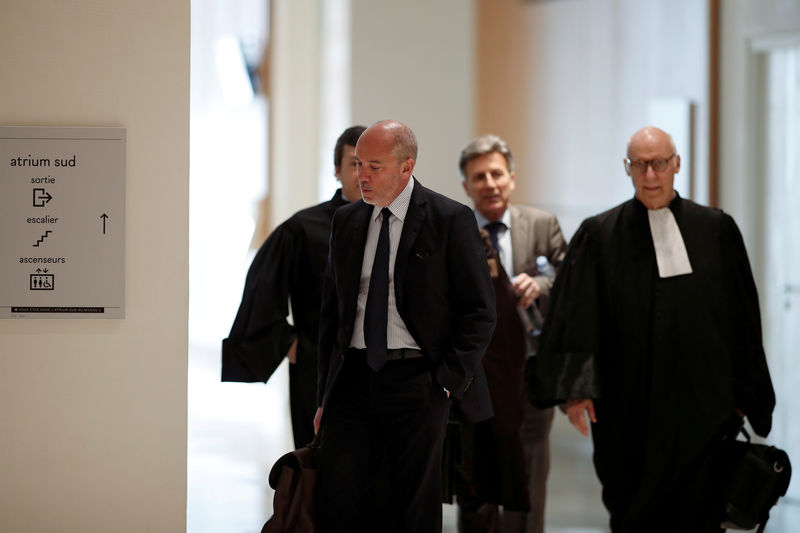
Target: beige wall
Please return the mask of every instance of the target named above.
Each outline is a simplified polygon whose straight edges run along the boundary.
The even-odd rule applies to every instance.
[[[316,0],[271,0],[271,40],[269,61],[268,96],[270,103],[270,148],[269,213],[270,231],[298,210],[318,203],[319,149],[319,132],[321,125],[320,93],[321,41],[319,33],[321,6]]]
[[[476,39],[478,48],[476,134],[495,133],[507,139],[517,161],[517,187],[513,201],[545,207],[558,215],[568,239],[582,218],[619,204],[632,196],[633,190],[622,164],[628,136],[648,122],[648,103],[660,99],[682,98],[695,104],[694,199],[707,203],[708,127],[708,33],[707,0],[577,0],[565,2],[522,2],[518,0],[478,0]],[[679,191],[688,198],[690,191]]]
[[[369,125],[381,119],[397,119],[409,125],[418,137],[419,153],[415,174],[425,185],[461,201],[467,200],[461,187],[457,166],[458,151],[473,135],[474,85],[474,0],[411,0],[400,2],[389,0],[336,0],[323,5],[310,0],[272,0],[273,40],[271,51],[271,144],[269,220],[271,229],[296,211],[320,201],[318,175],[329,176],[332,146],[322,146],[323,169],[319,166],[320,128],[332,127],[337,135],[346,127],[353,124]],[[347,10],[351,40],[349,69],[324,64],[326,53],[320,47],[328,45],[316,34],[324,24],[325,10]],[[331,116],[340,116],[324,106],[338,105],[329,98],[320,98],[321,70],[333,68],[332,75],[349,76],[350,101],[339,104],[351,114],[347,124],[325,124]],[[328,27],[328,31],[348,30]]]
[[[764,229],[762,214],[764,198],[761,192],[763,181],[757,161],[759,141],[752,136],[758,131],[758,89],[756,63],[760,54],[766,53],[775,46],[796,44],[800,35],[800,3],[795,0],[764,0],[757,2],[750,0],[729,0],[721,3],[721,55],[720,204],[734,215],[748,244],[758,246]]]
[[[185,532],[188,255],[189,0],[93,1],[3,0],[0,21],[0,123],[5,125],[54,126],[119,126],[127,128],[127,198],[126,319],[118,320],[0,320],[0,530],[11,532]]]
[[[461,186],[457,165],[459,150],[471,138],[473,131],[474,88],[474,0],[411,0],[400,2],[392,0],[351,0],[352,18],[352,57],[351,106],[354,122],[368,125],[382,119],[398,119],[414,129],[419,145],[419,155],[414,174],[426,186],[460,201],[468,201]]]

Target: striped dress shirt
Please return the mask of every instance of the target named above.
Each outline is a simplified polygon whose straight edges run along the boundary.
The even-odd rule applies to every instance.
[[[420,348],[411,335],[397,310],[395,294],[394,275],[394,269],[398,246],[410,202],[414,183],[413,175],[407,185],[388,207],[392,214],[389,221],[389,243],[390,247],[389,266],[389,286],[387,336],[387,349],[406,348]],[[381,207],[373,205],[373,210],[370,218],[362,265],[354,328],[350,346],[361,349],[366,348],[364,336],[364,316],[372,268],[375,256],[381,223]]]

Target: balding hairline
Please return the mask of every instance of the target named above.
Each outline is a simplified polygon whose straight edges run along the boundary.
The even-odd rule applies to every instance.
[[[380,127],[384,131],[392,135],[393,141],[392,153],[399,164],[408,159],[412,159],[415,163],[417,157],[418,149],[416,137],[413,131],[406,125],[396,120],[388,119],[390,120],[381,120],[374,123],[371,127]]]
[[[675,142],[673,138],[670,134],[663,130],[654,126],[646,126],[636,131],[628,140],[626,150],[627,157],[630,157],[631,144],[635,141],[639,141],[638,137],[646,135],[650,138],[654,138],[656,133],[666,136],[669,145],[673,154],[677,154],[677,150]]]

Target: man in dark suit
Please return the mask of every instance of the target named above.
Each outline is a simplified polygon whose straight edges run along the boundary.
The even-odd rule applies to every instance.
[[[334,151],[335,175],[342,185],[330,200],[300,211],[276,228],[260,248],[249,269],[240,306],[228,337],[222,342],[222,380],[238,382],[266,382],[286,356],[289,361],[289,386],[291,417],[295,447],[299,448],[311,442],[314,436],[312,421],[316,408],[317,339],[319,328],[319,311],[322,289],[322,276],[327,260],[331,221],[336,208],[360,198],[354,155],[356,142],[366,127],[352,126],[344,131],[337,140]],[[290,302],[293,324],[287,321]]]
[[[494,135],[484,135],[468,143],[461,151],[459,163],[464,191],[472,200],[478,225],[489,232],[492,245],[499,257],[500,275],[495,277],[498,324],[483,362],[495,412],[495,418],[475,425],[463,424],[462,481],[456,481],[459,507],[459,530],[465,532],[543,533],[545,497],[550,458],[549,435],[553,417],[553,408],[539,409],[531,405],[525,396],[524,367],[527,355],[532,355],[536,348],[535,330],[526,332],[546,308],[555,270],[565,257],[566,244],[555,216],[542,210],[527,206],[510,204],[510,197],[515,187],[514,159],[505,141]],[[553,274],[541,265],[537,266],[537,259],[552,268]]]
[[[362,201],[345,206],[334,215],[321,312],[316,429],[322,431],[317,503],[322,531],[402,531],[420,533],[441,531],[441,458],[450,400],[458,403],[465,415],[475,420],[488,418],[493,412],[480,362],[495,325],[495,308],[488,267],[473,213],[465,206],[423,187],[412,175],[417,153],[416,137],[406,125],[395,121],[382,121],[365,130],[355,148]],[[374,517],[376,473],[387,471],[387,510]]]

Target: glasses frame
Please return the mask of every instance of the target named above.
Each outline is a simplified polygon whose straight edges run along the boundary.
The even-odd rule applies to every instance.
[[[633,161],[629,158],[623,159],[626,171],[631,175],[642,175],[647,173],[648,165],[652,168],[654,172],[662,172],[667,169],[667,166],[672,159],[678,154],[676,152],[667,158],[663,158],[639,161]],[[633,163],[643,163],[645,168],[640,172],[635,172],[633,168]],[[656,163],[661,163],[662,161],[664,166],[660,170],[656,168]]]

